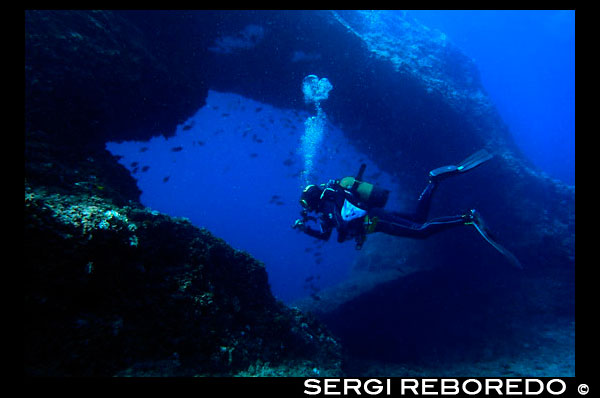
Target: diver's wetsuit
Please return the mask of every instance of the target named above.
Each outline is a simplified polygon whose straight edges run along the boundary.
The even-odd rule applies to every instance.
[[[494,155],[482,148],[455,165],[448,165],[437,168],[429,172],[430,181],[421,194],[414,213],[391,212],[383,210],[389,190],[376,190],[372,184],[362,185],[361,181],[366,165],[362,163],[356,178],[346,177],[341,180],[330,180],[328,184],[318,187],[312,183],[303,190],[300,202],[305,209],[302,213],[302,219],[297,219],[293,226],[313,237],[324,240],[328,240],[334,227],[338,232],[338,243],[354,238],[358,249],[362,247],[368,233],[381,232],[392,235],[423,239],[433,234],[452,227],[462,225],[473,225],[482,237],[509,260],[512,265],[518,268],[523,267],[515,256],[494,240],[477,211],[473,209],[462,215],[440,217],[427,220],[432,196],[438,182],[447,177],[466,172],[491,159]],[[305,224],[309,219],[320,223],[320,231],[313,229]],[[319,213],[319,219],[307,215],[308,210]],[[365,203],[361,203],[361,197],[366,197]]]
[[[303,230],[306,234],[322,240],[328,240],[334,227],[338,232],[338,243],[354,238],[362,238],[366,233],[381,232],[396,236],[402,236],[422,239],[447,228],[465,224],[466,218],[462,215],[439,217],[426,221],[433,193],[437,185],[436,182],[430,182],[420,195],[415,212],[411,213],[390,212],[379,208],[369,208],[361,204],[357,196],[350,191],[343,188],[335,181],[329,181],[321,197],[317,211],[319,213],[320,231],[304,226]],[[357,208],[353,216],[344,211],[344,206],[346,201]],[[307,219],[317,220],[313,216]]]

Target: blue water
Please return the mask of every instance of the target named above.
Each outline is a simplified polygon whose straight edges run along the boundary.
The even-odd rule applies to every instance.
[[[467,55],[473,58],[481,74],[482,83],[510,129],[516,142],[527,157],[538,167],[550,175],[570,185],[575,185],[575,10],[456,10],[446,11],[424,10],[409,10],[408,14],[432,29],[439,29]]]
[[[147,142],[106,143],[112,153],[122,156],[120,162],[130,170],[142,192],[141,201],[145,206],[175,216],[185,217],[199,227],[204,227],[237,249],[247,251],[265,264],[274,296],[288,303],[343,281],[351,270],[357,257],[353,242],[337,243],[334,235],[329,242],[320,242],[292,229],[291,225],[299,215],[298,197],[306,182],[302,174],[305,164],[301,148],[306,119],[316,113],[309,105],[303,110],[278,109],[233,93],[224,93],[210,90],[206,105],[188,120],[178,126],[175,136],[168,139],[157,137]],[[484,85],[525,155],[543,171],[570,184],[574,184],[574,12],[546,11],[495,12],[491,11],[409,11],[427,26],[441,30],[478,64]],[[312,182],[320,182],[355,174],[361,162],[367,163],[366,179],[374,179],[382,186],[399,187],[392,195],[386,208],[401,210],[407,201],[395,195],[403,190],[391,176],[382,172],[363,154],[350,145],[338,127],[327,121],[321,148],[316,159],[318,173]],[[298,81],[298,100],[302,102],[302,82]],[[330,95],[335,96],[335,81]]]

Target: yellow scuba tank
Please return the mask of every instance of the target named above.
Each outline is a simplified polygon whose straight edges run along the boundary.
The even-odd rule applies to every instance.
[[[370,207],[384,207],[388,199],[390,191],[376,186],[377,185],[362,181],[362,176],[366,167],[366,164],[362,164],[356,177],[345,177],[340,180],[339,184],[341,187],[350,191],[357,195],[360,201]]]

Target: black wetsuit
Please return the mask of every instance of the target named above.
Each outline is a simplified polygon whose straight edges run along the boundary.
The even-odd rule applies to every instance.
[[[464,224],[466,220],[463,215],[440,217],[426,221],[429,210],[432,196],[436,186],[436,182],[430,182],[423,191],[420,196],[414,213],[405,213],[385,211],[381,208],[369,208],[362,203],[356,194],[340,186],[337,181],[332,180],[327,185],[321,197],[317,211],[319,215],[320,231],[305,225],[303,230],[306,234],[322,240],[328,240],[334,227],[338,232],[338,243],[354,238],[360,246],[366,233],[381,232],[392,235],[416,238],[422,239],[447,228]],[[317,220],[313,216],[307,219]]]

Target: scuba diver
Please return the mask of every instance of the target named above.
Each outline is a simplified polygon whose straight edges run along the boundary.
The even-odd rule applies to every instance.
[[[461,225],[473,225],[483,238],[506,257],[514,266],[521,268],[519,261],[507,250],[492,239],[479,214],[474,208],[465,214],[427,219],[433,193],[439,182],[448,177],[466,172],[491,159],[494,156],[484,149],[476,152],[458,164],[439,167],[429,172],[429,182],[418,199],[415,213],[403,213],[384,210],[390,191],[361,180],[367,165],[362,164],[356,177],[346,177],[339,180],[331,180],[326,184],[317,185],[311,184],[305,187],[301,195],[300,202],[303,208],[300,219],[297,219],[292,227],[318,239],[326,240],[330,238],[333,228],[337,229],[337,241],[342,242],[355,239],[357,249],[362,248],[368,233],[381,232],[391,235],[423,239],[435,233]],[[307,225],[308,220],[319,224],[319,231]],[[317,217],[308,215],[310,212],[317,213]]]

